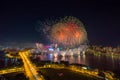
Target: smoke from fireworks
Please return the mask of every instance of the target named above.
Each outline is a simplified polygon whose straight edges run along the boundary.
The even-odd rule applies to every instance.
[[[47,28],[44,29],[45,34],[46,32],[48,36],[51,41],[51,42],[56,43],[62,45],[66,47],[72,47],[79,46],[81,44],[86,42],[87,40],[87,33],[84,27],[84,26],[80,20],[74,17],[68,16],[70,17],[66,17],[55,22],[50,25],[43,25]]]

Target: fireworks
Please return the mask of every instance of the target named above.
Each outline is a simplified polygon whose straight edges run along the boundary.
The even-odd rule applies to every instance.
[[[81,44],[86,42],[87,40],[87,33],[84,27],[84,26],[80,20],[74,17],[68,16],[70,17],[66,17],[57,21],[48,27],[48,24],[47,27],[48,28],[44,29],[45,34],[46,32],[47,34],[48,35],[50,40],[52,41],[50,42],[56,43],[60,45],[62,45],[66,47],[72,47],[79,46]]]

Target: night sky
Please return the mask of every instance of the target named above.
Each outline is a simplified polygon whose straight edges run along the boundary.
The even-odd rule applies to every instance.
[[[84,24],[88,34],[88,39],[90,43],[91,44],[95,44],[109,46],[115,46],[120,45],[120,6],[118,1],[116,0],[97,0],[95,1],[91,0],[85,1],[83,0],[81,3],[80,0],[76,1],[77,0],[69,1],[54,1],[49,0],[49,1],[32,2],[28,1],[20,2],[0,2],[0,43],[9,42],[38,42],[49,43],[45,36],[45,35],[42,34],[35,29],[39,21],[44,21],[44,20],[49,18],[56,19],[62,17],[69,16],[73,16],[79,18],[83,23]]]

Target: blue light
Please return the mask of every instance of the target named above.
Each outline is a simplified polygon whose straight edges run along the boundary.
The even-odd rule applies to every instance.
[[[54,51],[54,49],[53,48],[49,48],[49,51]]]

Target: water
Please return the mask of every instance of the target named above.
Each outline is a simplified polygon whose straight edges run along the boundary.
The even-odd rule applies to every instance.
[[[49,55],[41,55],[37,56],[41,59],[39,60],[50,60],[54,62],[60,62],[61,60],[64,61],[69,61],[70,64],[74,63],[86,65],[92,68],[97,69],[103,70],[106,71],[111,71],[118,74],[119,73],[120,75],[120,58],[116,58],[112,56],[101,55],[97,56],[99,55],[87,54],[76,56],[69,56],[71,57],[66,56],[61,57],[55,56],[54,58],[52,54],[47,54]]]
[[[0,69],[7,67],[9,67],[14,66],[17,62],[18,59],[16,58],[8,58],[4,56],[7,54],[2,51],[0,51]]]
[[[101,70],[107,71],[111,71],[118,74],[119,73],[120,75],[120,58],[117,57],[116,59],[116,57],[103,55],[98,56],[91,54],[87,54],[85,55],[86,57],[86,63],[85,64],[91,67],[100,69]]]

